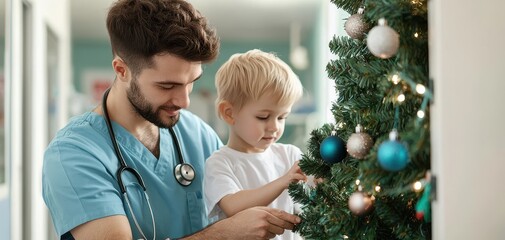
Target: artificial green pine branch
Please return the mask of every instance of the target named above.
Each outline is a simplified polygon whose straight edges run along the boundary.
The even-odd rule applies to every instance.
[[[329,0],[351,15],[356,13],[360,7],[365,7],[364,20],[373,27],[379,18],[385,18],[390,26],[400,35],[400,45],[397,54],[388,59],[380,59],[369,52],[367,46],[368,39],[356,40],[345,37],[335,37],[329,41],[330,51],[338,56],[326,65],[327,76],[335,82],[336,99],[331,108],[335,124],[326,124],[312,131],[307,148],[299,165],[306,174],[325,179],[315,187],[308,187],[301,184],[290,186],[289,192],[296,202],[302,203],[302,223],[295,229],[307,239],[431,239],[431,225],[416,219],[414,207],[421,194],[412,190],[412,184],[425,177],[426,172],[430,167],[430,142],[429,107],[426,100],[432,95],[429,90],[424,96],[417,93],[416,88],[419,83],[429,88],[427,0]],[[361,124],[374,141],[373,147],[364,159],[355,159],[348,155],[341,163],[329,164],[322,159],[319,151],[323,140],[336,129],[337,135],[345,141],[354,133],[357,124]],[[394,128],[398,129],[399,141],[405,142],[410,156],[410,161],[403,170],[392,172],[383,169],[378,162],[378,150],[383,143],[389,140],[389,132]],[[373,209],[363,215],[355,215],[349,208],[349,197],[360,189],[363,193],[374,197]],[[426,115],[424,119],[417,118],[417,112],[422,108]],[[399,104],[398,97],[402,93],[406,99]],[[394,82],[393,77],[400,78],[399,82]]]
[[[352,58],[362,56],[369,55],[369,52],[365,44],[361,41],[356,40],[341,36],[342,37],[336,37],[331,40],[329,44],[332,53],[340,57],[341,59],[346,58]]]
[[[339,0],[331,0],[331,2],[337,6],[339,6],[340,9],[342,9],[347,12],[352,14],[357,12],[360,7],[363,7],[363,2],[361,1],[357,1]]]

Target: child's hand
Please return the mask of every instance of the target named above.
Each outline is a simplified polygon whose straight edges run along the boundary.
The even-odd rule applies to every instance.
[[[304,175],[301,169],[298,165],[299,161],[296,161],[293,165],[287,172],[285,175],[281,177],[281,178],[285,184],[285,188],[288,188],[289,184],[295,182],[302,180],[305,181],[307,178],[305,174]]]
[[[312,175],[308,175],[310,176],[307,176],[305,183],[308,186],[314,188],[320,183],[321,183],[325,180],[322,178],[316,178]]]

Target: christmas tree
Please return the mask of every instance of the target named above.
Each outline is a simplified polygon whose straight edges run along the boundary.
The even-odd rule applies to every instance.
[[[326,68],[328,75],[336,84],[336,100],[331,108],[335,121],[312,131],[306,152],[299,164],[305,173],[318,179],[319,184],[301,183],[291,185],[289,191],[294,200],[302,205],[302,223],[295,228],[306,239],[431,239],[430,190],[430,142],[429,103],[432,97],[429,84],[428,65],[428,31],[427,0],[330,0],[336,7],[348,12],[350,16],[343,27],[349,36],[334,37],[329,44],[330,51],[338,57],[329,62]]]

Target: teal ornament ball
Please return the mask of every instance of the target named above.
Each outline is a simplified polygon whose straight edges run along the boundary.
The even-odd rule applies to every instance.
[[[337,136],[332,135],[323,140],[323,141],[320,146],[320,154],[323,159],[326,163],[332,164],[340,162],[346,157],[347,153],[345,142],[342,139]]]
[[[408,164],[409,160],[409,154],[406,146],[398,141],[394,140],[388,140],[383,143],[379,146],[378,153],[378,159],[379,163],[383,169],[390,171],[398,171],[403,169]]]

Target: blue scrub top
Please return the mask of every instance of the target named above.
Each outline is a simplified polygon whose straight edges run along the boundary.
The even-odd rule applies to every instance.
[[[119,163],[114,151],[103,116],[91,112],[72,118],[67,126],[60,131],[47,148],[44,158],[42,182],[43,186],[43,197],[50,211],[57,232],[60,236],[81,224],[94,219],[115,215],[127,215],[135,239],[141,237],[120,191],[116,176]],[[158,160],[149,150],[124,128],[113,121],[113,128],[120,148],[127,165],[136,169],[143,178],[151,204],[156,224],[156,237],[160,239],[171,238],[179,238],[202,229],[208,224],[202,190],[203,186],[204,162],[213,152],[221,147],[222,143],[215,132],[199,118],[187,111],[181,111],[180,119],[174,128],[179,141],[185,162],[192,164],[196,172],[196,176],[192,184],[186,187],[179,185],[174,176],[174,168],[179,162],[174,143],[167,129],[160,129],[160,156]],[[149,210],[140,186],[130,173],[123,173],[123,179],[133,210],[142,230],[148,238],[152,238],[153,228]]]

